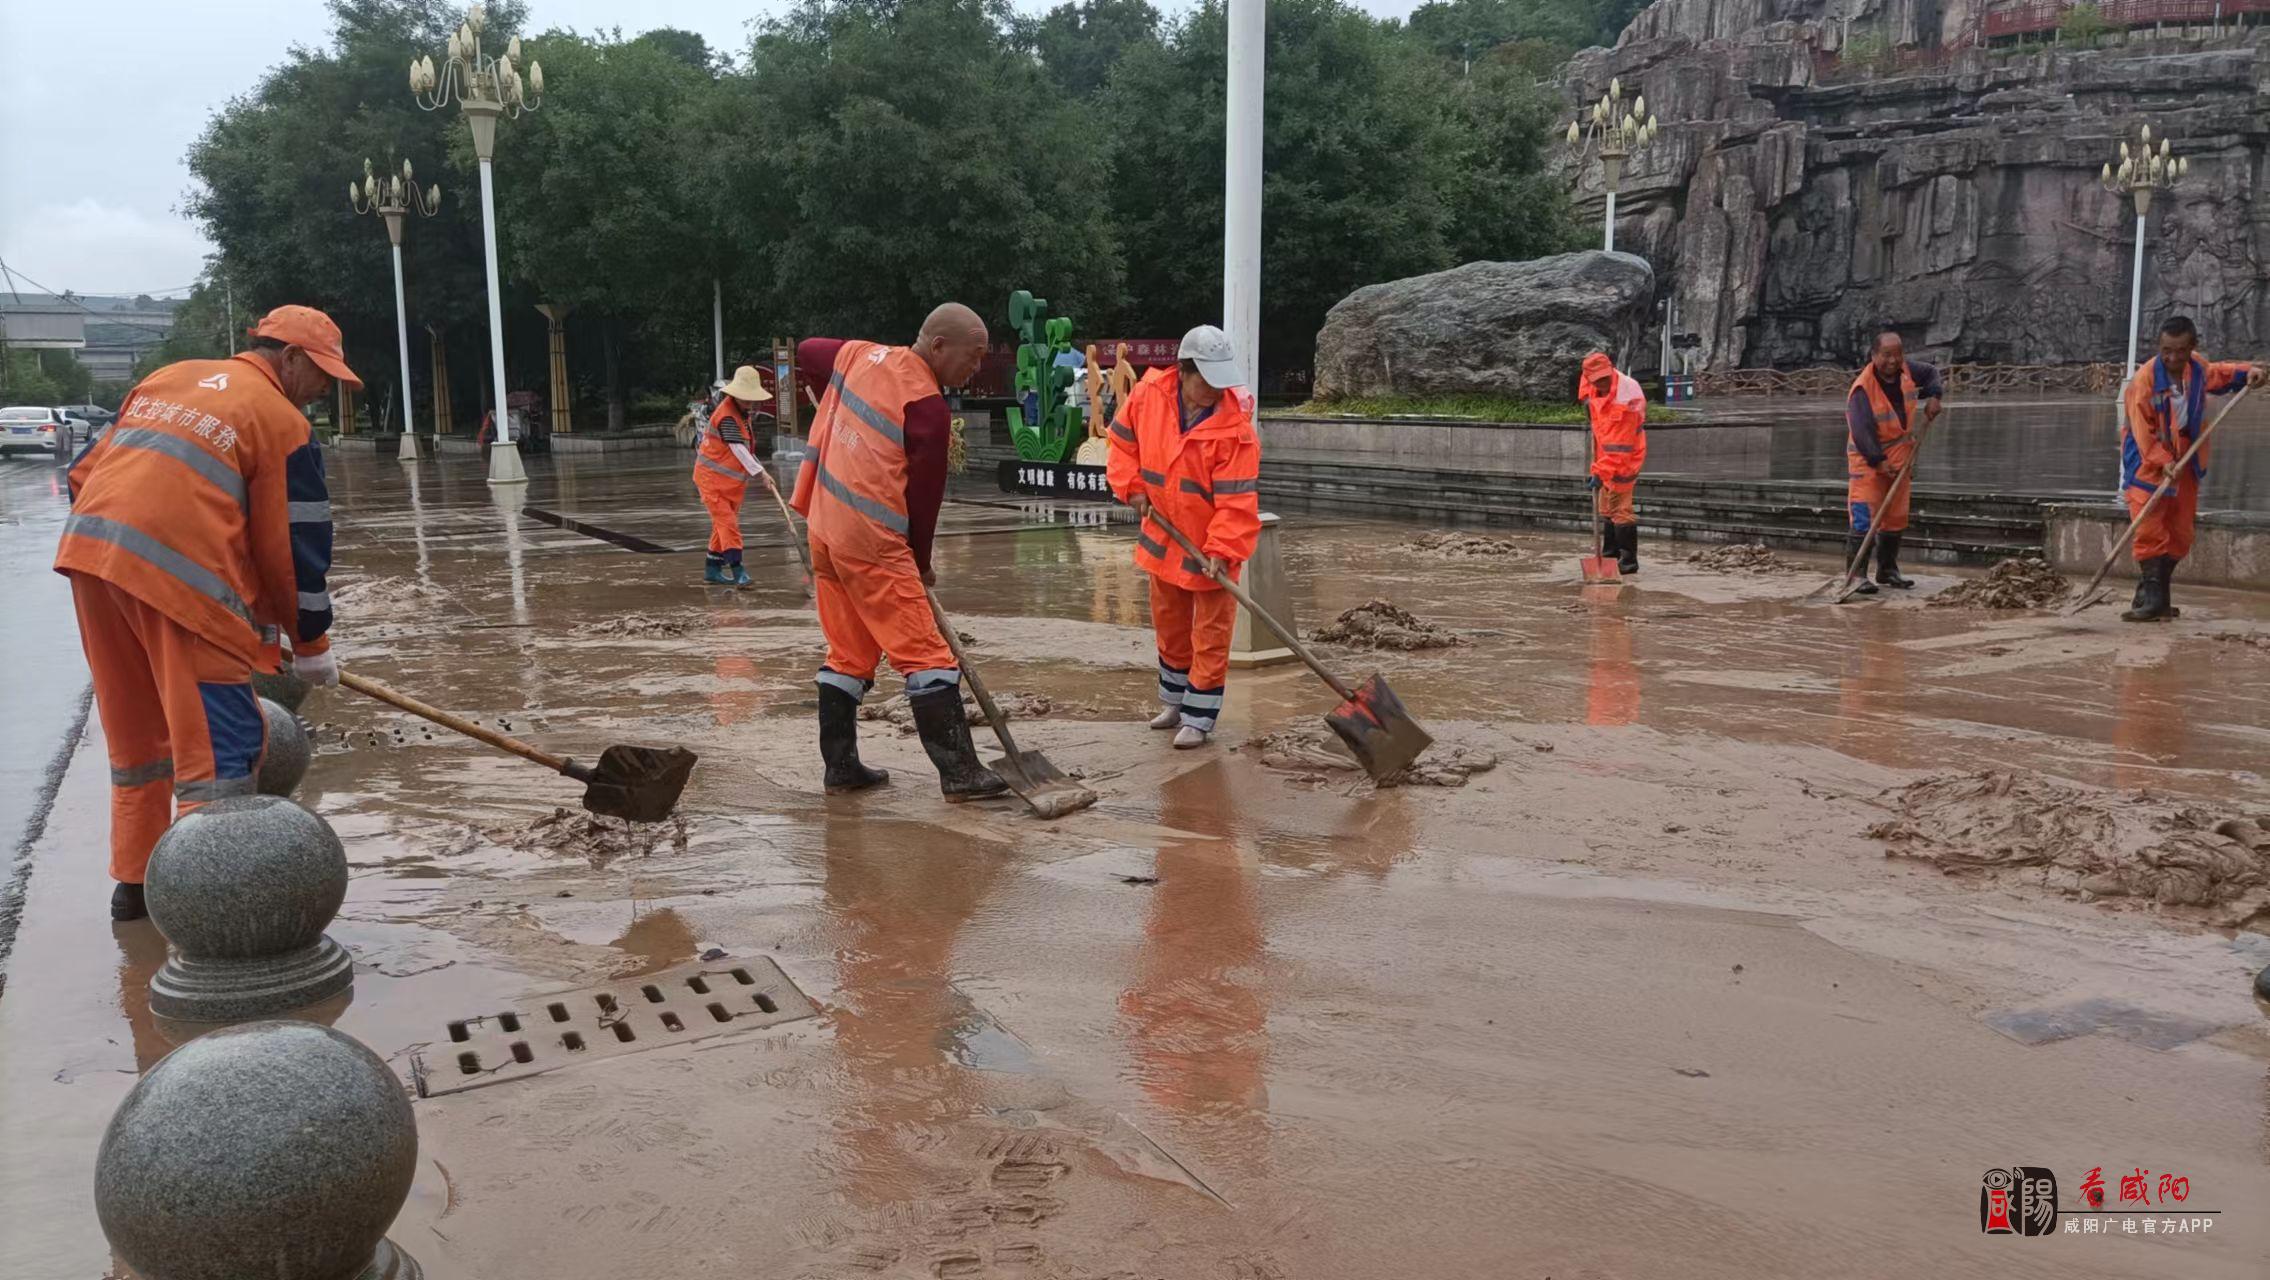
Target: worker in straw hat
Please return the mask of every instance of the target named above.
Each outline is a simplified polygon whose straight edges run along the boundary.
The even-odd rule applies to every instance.
[[[739,525],[739,512],[749,478],[758,474],[760,464],[753,453],[752,406],[771,400],[754,366],[742,365],[724,386],[699,442],[692,478],[712,522],[703,580],[708,584],[744,586],[752,582],[743,566],[743,541]]]

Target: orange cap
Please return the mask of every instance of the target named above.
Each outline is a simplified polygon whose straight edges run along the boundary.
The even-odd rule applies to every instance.
[[[1582,364],[1581,378],[1587,382],[1611,374],[1615,371],[1611,359],[1603,352],[1596,351],[1587,355]]]
[[[342,336],[339,327],[322,311],[301,305],[283,305],[272,310],[248,331],[253,337],[273,339],[301,349],[315,363],[334,378],[359,390],[363,382],[344,361]]]

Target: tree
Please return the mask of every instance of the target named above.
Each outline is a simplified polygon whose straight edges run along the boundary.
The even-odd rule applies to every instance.
[[[2110,27],[2099,5],[2085,0],[2065,10],[2059,21],[2059,35],[2061,40],[2074,42],[2085,48],[2094,46]]]
[[[1158,42],[1161,16],[1146,0],[1081,0],[1057,6],[1038,20],[1032,30],[1032,44],[1053,83],[1074,98],[1092,98],[1104,87],[1114,66],[1129,49]]]
[[[87,402],[93,386],[92,375],[69,350],[4,349],[4,377],[0,377],[0,404],[54,406]]]
[[[227,356],[232,351],[224,291],[209,276],[194,286],[188,298],[175,311],[166,337],[136,360],[131,379],[137,381],[163,365],[190,359],[213,359]]]

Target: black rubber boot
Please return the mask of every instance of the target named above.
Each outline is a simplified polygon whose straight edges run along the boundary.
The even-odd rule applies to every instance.
[[[1612,525],[1611,529],[1619,555],[1619,573],[1623,576],[1635,576],[1640,567],[1637,555],[1638,529],[1636,523]]]
[[[2179,615],[2170,602],[2170,586],[2174,561],[2168,557],[2155,557],[2139,565],[2139,579],[2131,609],[2121,615],[2122,620],[2132,622],[2156,621],[2170,619]]]
[[[848,793],[889,782],[889,772],[864,766],[857,754],[857,720],[858,702],[847,692],[828,683],[818,685],[818,708],[820,751],[825,768],[824,791],[830,795]]]
[[[123,922],[144,919],[147,915],[143,884],[120,883],[115,886],[110,905],[111,918],[115,921]]]
[[[2172,576],[2180,561],[2173,557],[2161,557],[2161,568],[2159,573],[2160,591],[2165,612],[2164,617],[2171,620],[2181,617],[2181,609],[2173,604],[2172,589]]]
[[[1879,535],[1876,551],[1877,566],[1876,583],[1885,587],[1897,589],[1911,589],[1915,584],[1899,572],[1897,563],[1903,532],[1886,531]]]
[[[1877,586],[1867,580],[1866,566],[1861,564],[1855,576],[1846,578],[1848,585],[1853,584],[1852,595],[1873,595],[1877,593]],[[1844,562],[1850,572],[1865,540],[1865,534],[1849,532],[1844,551]]]
[[[999,795],[1007,791],[1007,783],[980,762],[967,723],[957,685],[908,695],[921,744],[939,773],[943,797],[953,803]]]

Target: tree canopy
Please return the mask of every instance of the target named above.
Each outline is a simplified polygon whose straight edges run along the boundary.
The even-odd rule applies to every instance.
[[[576,381],[620,408],[641,393],[679,393],[708,378],[711,281],[723,286],[731,362],[755,358],[770,334],[824,333],[904,340],[937,301],[965,300],[1005,332],[1008,293],[1027,287],[1079,321],[1080,333],[1174,334],[1219,317],[1225,20],[1220,0],[1168,20],[1146,0],[1077,0],[1022,18],[1002,0],[803,0],[727,55],[687,31],[530,31],[526,4],[490,5],[490,40],[518,32],[547,80],[541,108],[499,125],[495,171],[511,377],[517,389],[544,385],[544,326],[531,304],[566,306]],[[1270,0],[1264,201],[1264,381],[1302,373],[1325,311],[1356,286],[1483,257],[1519,258],[1571,247],[1566,195],[1540,172],[1553,104],[1519,59],[1449,57],[1443,32],[1460,23],[1516,41],[1573,38],[1605,19],[1580,6],[1550,27],[1540,0],[1463,0],[1425,5],[1406,28],[1333,0]],[[335,33],[328,48],[299,49],[215,115],[191,151],[188,207],[218,246],[212,277],[231,281],[240,315],[292,300],[324,307],[340,321],[366,382],[396,382],[391,268],[383,228],[347,207],[343,182],[412,159],[419,180],[445,188],[440,216],[410,219],[403,250],[412,325],[441,331],[463,409],[485,402],[488,371],[478,180],[468,134],[456,109],[419,110],[405,80],[412,55],[438,52],[462,11],[439,0],[331,0]],[[413,380],[426,380],[422,341],[414,335]]]

